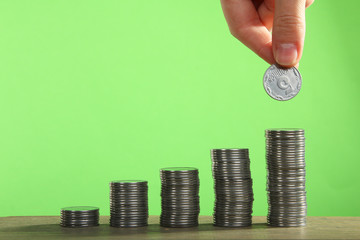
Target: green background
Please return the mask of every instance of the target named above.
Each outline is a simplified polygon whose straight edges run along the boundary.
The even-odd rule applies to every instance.
[[[68,0],[21,0],[0,0],[0,136],[1,182],[0,215],[57,215],[61,207],[76,205],[99,205],[102,214],[109,214],[109,181],[116,179],[145,179],[149,181],[150,214],[160,214],[160,189],[159,168],[174,166],[191,166],[200,168],[201,192],[201,215],[212,215],[213,201],[210,148],[249,147],[255,194],[254,215],[266,215],[267,209],[265,186],[266,182],[264,129],[276,127],[300,127],[306,129],[307,145],[307,170],[308,214],[322,216],[360,216],[359,194],[360,140],[359,113],[360,87],[358,55],[360,1],[317,0],[307,11],[307,31],[306,44],[300,68],[303,78],[303,88],[296,98],[287,102],[278,102],[268,97],[263,88],[262,77],[268,65],[230,35],[218,1],[202,0],[198,1]]]

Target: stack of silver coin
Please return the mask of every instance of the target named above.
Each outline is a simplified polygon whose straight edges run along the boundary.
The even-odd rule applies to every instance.
[[[215,226],[228,227],[244,227],[252,225],[252,216],[253,196],[252,181],[250,169],[249,149],[211,149],[213,178],[215,183],[215,203],[213,219]]]
[[[119,180],[110,182],[110,226],[115,227],[138,227],[147,226],[148,222],[148,182],[140,180]]]
[[[268,200],[269,208],[267,220],[269,225],[281,227],[297,227],[306,225],[307,205],[306,201],[305,180],[305,138],[303,129],[268,129],[266,132],[266,140],[267,176],[267,182]]]
[[[162,187],[161,190],[161,199],[162,197],[161,206],[162,208],[160,220],[160,225],[164,227],[193,227],[198,225],[198,217],[200,209],[199,204],[199,184],[198,169],[189,167],[174,167],[172,168],[164,168],[160,170],[161,183]]]
[[[98,226],[99,224],[99,208],[95,207],[83,206],[77,206],[73,207],[66,207],[61,209],[61,220],[60,225],[63,227],[87,227]]]

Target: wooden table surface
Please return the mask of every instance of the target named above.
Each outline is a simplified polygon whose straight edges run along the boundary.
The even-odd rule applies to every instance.
[[[192,228],[164,228],[159,226],[159,216],[150,216],[149,221],[149,226],[138,228],[113,228],[108,225],[109,217],[103,215],[100,219],[100,227],[82,228],[64,228],[59,226],[59,216],[37,216],[35,217],[4,217],[0,218],[0,240],[4,239],[8,240],[13,239],[71,239],[75,238],[80,239],[160,239],[168,240],[173,239],[360,239],[360,217],[308,217],[308,223],[306,227],[296,228],[280,228],[266,226],[266,217],[253,217],[253,226],[245,228],[225,228],[212,226],[212,216],[200,216],[200,226]]]

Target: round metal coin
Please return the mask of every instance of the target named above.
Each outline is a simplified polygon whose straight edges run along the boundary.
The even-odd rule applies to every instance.
[[[302,78],[299,71],[295,67],[289,68],[283,68],[278,65],[272,64],[266,71],[263,79],[263,83],[265,90],[271,98],[281,101],[289,100],[296,96],[299,92],[301,88],[302,84]]]

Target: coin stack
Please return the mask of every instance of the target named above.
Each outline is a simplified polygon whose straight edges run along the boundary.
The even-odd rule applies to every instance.
[[[63,227],[87,227],[98,226],[99,224],[99,208],[95,207],[83,206],[78,206],[74,207],[66,207],[61,209],[61,220],[60,225]]]
[[[160,220],[160,225],[164,227],[193,227],[198,225],[198,217],[200,209],[199,204],[199,184],[198,169],[189,167],[175,167],[171,168],[164,168],[160,170],[161,184],[162,185],[161,194],[162,199],[161,204],[162,208]]]
[[[147,226],[148,222],[148,186],[147,181],[137,180],[118,180],[110,182],[110,226],[115,227],[138,227]]]
[[[215,203],[213,219],[215,226],[228,227],[244,227],[252,225],[252,216],[253,196],[252,181],[250,169],[249,149],[211,149],[212,163],[212,168],[215,185]]]
[[[267,176],[267,182],[268,200],[269,208],[267,220],[269,225],[281,227],[297,227],[306,225],[307,206],[306,202],[305,179],[305,138],[303,129],[268,129],[266,132],[266,140]]]

